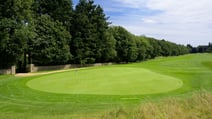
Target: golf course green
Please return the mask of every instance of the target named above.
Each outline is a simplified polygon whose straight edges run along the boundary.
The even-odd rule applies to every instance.
[[[126,68],[115,66],[110,66],[106,67],[102,67],[90,68],[77,71],[69,71],[46,76],[30,80],[27,84],[30,88],[42,91],[57,93],[74,94],[84,94],[107,95],[137,95],[146,94],[161,93],[166,92],[180,88],[183,84],[181,80],[170,76],[168,76],[153,72],[149,70],[141,68],[130,68],[126,67]]]
[[[13,119],[15,116],[18,119],[26,118],[34,119],[71,118],[75,115],[77,119],[79,115],[94,114],[101,114],[108,110],[118,109],[121,107],[127,108],[128,110],[141,104],[150,101],[158,102],[162,99],[177,98],[183,99],[190,96],[198,91],[212,92],[212,54],[206,53],[203,54],[190,54],[181,56],[167,57],[158,57],[158,58],[142,62],[125,64],[120,64],[108,66],[90,67],[79,69],[72,69],[62,72],[24,77],[7,75],[0,75],[0,118],[7,119]]]

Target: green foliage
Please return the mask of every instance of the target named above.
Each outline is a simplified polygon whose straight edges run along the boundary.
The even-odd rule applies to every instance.
[[[143,52],[140,53],[143,53],[139,55],[142,55],[143,59],[150,59],[155,58],[153,56],[153,52],[154,48],[153,50],[153,45],[151,45],[151,43],[148,37],[142,36],[138,37],[138,40],[141,40],[141,47],[139,48],[141,48]],[[144,53],[145,50],[145,55]]]
[[[178,45],[174,43],[163,40],[158,40],[153,38],[142,36],[135,36],[122,27],[118,26],[113,26],[109,28],[110,31],[115,40],[116,44],[115,48],[117,53],[117,55],[115,59],[112,61],[119,62],[130,62],[141,61],[146,59],[150,59],[154,58],[158,56],[174,56],[188,53],[189,51],[190,50],[186,47],[182,45]]]
[[[146,59],[147,51],[147,44],[143,39],[143,37],[136,37],[136,43],[138,50],[138,54],[137,59],[138,61],[142,61]]]
[[[0,0],[0,58],[0,68],[4,68],[19,64],[26,68],[26,63],[35,63],[36,65],[63,64],[68,63],[83,64],[87,64],[101,62],[134,62],[154,58],[158,56],[168,56],[179,55],[188,53],[189,48],[182,45],[178,45],[164,40],[159,40],[143,36],[135,36],[122,27],[118,26],[109,26],[108,18],[105,14],[103,9],[100,5],[96,5],[93,0],[80,0],[74,9],[73,9],[71,0],[4,0],[6,1]],[[207,48],[208,52],[210,52],[210,48]]]
[[[58,64],[63,64],[69,61],[71,57],[69,50],[70,49],[68,44],[71,37],[69,33],[68,33],[60,22],[55,22],[47,15],[42,15],[36,19],[36,24],[35,31],[37,35],[34,39],[31,39],[30,44],[31,44],[30,48],[31,56],[32,54],[33,63],[41,65]]]
[[[117,54],[116,61],[119,62],[131,62],[136,61],[137,57],[137,52],[136,41],[133,35],[126,30],[122,27],[118,26],[119,27],[113,26],[115,27],[111,27],[111,29],[114,39],[115,37],[116,43],[116,48]]]
[[[5,0],[1,0],[0,3],[0,51],[0,55],[1,59],[0,68],[4,68],[8,67],[17,63],[27,46],[27,37],[31,37],[31,35],[27,33],[31,32],[30,31],[29,28],[32,24],[31,23],[32,18],[31,17],[31,10],[32,0]]]
[[[61,22],[68,30],[71,25],[72,16],[73,12],[72,4],[72,0],[35,0],[34,5],[33,3],[34,9],[34,10],[37,14],[41,15],[45,14],[43,15],[47,14],[56,21],[57,20]]]
[[[104,33],[102,39],[103,37],[102,42],[102,48],[101,46],[102,50],[101,61],[103,62],[107,62],[114,61],[114,60],[117,55],[117,53],[115,49],[116,47],[116,41],[113,36],[110,30],[108,29],[109,30]]]
[[[106,18],[102,8],[98,5],[94,5],[94,1],[90,0],[80,0],[76,7],[75,11],[74,12],[74,18],[72,21],[73,24],[71,28],[71,33],[73,37],[73,39],[71,43],[70,44],[71,48],[71,52],[74,56],[74,63],[87,64],[85,63],[103,62],[112,59],[112,55],[111,58],[107,57],[105,57],[109,55],[107,54],[114,54],[113,46],[109,46],[114,44],[113,43],[113,38],[112,40],[109,34],[108,36],[107,29],[108,27],[107,18]],[[108,43],[108,48],[107,50],[105,46],[105,42]],[[113,53],[108,53],[111,52]]]
[[[162,51],[162,47],[164,46],[160,46],[159,41],[160,43],[160,41],[153,38],[148,38],[151,45],[152,45],[153,49],[151,56],[153,58],[158,57],[156,56],[161,56]]]

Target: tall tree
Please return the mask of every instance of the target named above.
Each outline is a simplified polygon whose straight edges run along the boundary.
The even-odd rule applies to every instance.
[[[171,54],[171,50],[170,45],[167,41],[163,40],[162,39],[159,43],[160,45],[162,50],[160,51],[162,51],[161,54],[163,56],[170,56]]]
[[[37,35],[36,36],[34,39],[31,39],[30,44],[30,51],[32,58],[32,62],[35,64],[41,65],[60,64],[64,64],[68,62],[71,58],[71,55],[69,51],[68,39],[70,39],[70,34],[64,29],[63,25],[59,22],[55,22],[50,16],[46,15],[41,15],[41,16],[37,18],[36,23],[35,31]]]
[[[37,14],[44,15],[42,14],[48,15],[55,20],[56,20],[60,21],[69,31],[69,29],[71,25],[72,15],[73,13],[72,0],[35,0],[34,5],[34,10],[35,10]]]
[[[80,0],[78,5],[76,7],[74,14],[74,18],[72,22],[73,24],[71,28],[72,40],[71,44],[70,42],[71,52],[74,57],[74,63],[78,63],[83,64],[88,63],[92,63],[95,61],[94,57],[94,53],[91,49],[95,49],[95,44],[93,44],[94,40],[93,35],[92,37],[94,31],[91,31],[95,29],[93,29],[88,17],[88,16],[90,13],[89,3],[85,0]]]
[[[156,56],[161,56],[161,54],[160,54],[162,49],[161,48],[160,44],[159,46],[159,41],[153,38],[148,38],[150,43],[153,48],[153,50],[151,56],[153,58],[158,57]]]
[[[144,39],[147,37],[139,36],[137,37],[135,38],[137,38],[136,43],[138,49],[138,53],[137,60],[140,61],[145,60],[147,56],[147,43],[145,42],[148,42]]]
[[[101,62],[109,62],[114,61],[115,57],[117,56],[116,47],[116,41],[112,34],[112,32],[109,28],[108,31],[103,34],[102,36],[103,40],[102,38],[102,43],[101,52],[102,50],[101,55]]]
[[[95,5],[93,0],[80,0],[75,9],[74,16],[74,18],[72,22],[73,24],[71,28],[71,33],[73,37],[73,39],[71,43],[70,44],[71,48],[71,52],[73,53],[75,59],[74,60],[75,63],[85,64],[87,63],[102,62],[103,56],[103,51],[105,54],[107,50],[108,53],[108,50],[102,49],[106,47],[105,46],[104,42],[111,42],[106,40],[112,40],[104,37],[106,36],[111,37],[107,35],[107,31],[109,23],[108,23],[103,10],[99,5]]]
[[[71,24],[72,14],[73,11],[72,6],[72,0],[35,0],[33,7],[35,19],[35,33],[37,34],[35,38],[30,40],[29,45],[29,53],[32,59],[32,62],[36,64],[42,65],[59,64],[64,64],[71,60],[70,48],[68,44],[71,42],[71,36],[69,32]]]
[[[119,62],[132,62],[136,60],[137,58],[137,49],[136,42],[133,35],[126,30],[122,27],[118,26],[119,27],[114,26],[116,27],[111,27],[112,29],[113,37],[115,38],[116,42],[116,48],[117,54],[116,61]]]
[[[96,5],[98,6],[93,6],[95,7],[93,12],[92,13],[90,17],[90,21],[93,25],[93,26],[96,31],[96,46],[97,46],[95,51],[94,51],[96,55],[95,58],[96,56],[96,62],[100,62],[104,61],[103,54],[104,53],[102,52],[111,54],[113,52],[114,49],[111,48],[114,46],[111,46],[114,39],[107,33],[109,33],[108,30],[108,25],[111,23],[107,22],[108,18],[104,13],[104,12],[100,5]],[[112,50],[112,51],[106,50],[103,51],[103,48],[107,48],[105,46],[106,44],[104,43],[109,43],[110,41],[110,44],[107,44],[108,49]],[[113,56],[112,54],[111,57]]]
[[[1,60],[0,58],[2,64],[0,66],[7,67],[14,64],[18,62],[18,61],[24,53],[25,50],[27,46],[27,38],[31,37],[31,33],[29,33],[31,25],[32,26],[33,25],[31,21],[32,21],[31,10],[31,6],[33,2],[32,0],[0,0],[0,49],[0,54]]]

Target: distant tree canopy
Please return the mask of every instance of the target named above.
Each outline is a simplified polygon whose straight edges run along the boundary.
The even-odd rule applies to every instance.
[[[132,62],[145,60],[157,57],[158,56],[172,56],[185,54],[189,52],[190,47],[187,47],[163,40],[159,40],[143,36],[135,36],[122,27],[120,26],[110,26],[111,22],[108,22],[108,18],[105,14],[103,9],[100,5],[96,5],[93,0],[80,0],[78,4],[73,8],[71,0],[0,0],[0,68],[6,68],[12,65],[16,65],[19,67],[24,66],[28,63],[33,63],[36,65],[48,65],[72,63],[73,64],[84,64],[106,62]],[[206,49],[210,52],[212,48],[210,43],[210,48]]]
[[[188,43],[187,48],[189,48],[190,52],[193,53],[212,53],[212,43],[209,42],[208,45],[200,45],[196,47],[194,47],[189,44]]]

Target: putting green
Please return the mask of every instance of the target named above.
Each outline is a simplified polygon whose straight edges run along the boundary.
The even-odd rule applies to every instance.
[[[73,94],[83,94],[106,95],[134,95],[151,94],[168,92],[180,88],[183,84],[181,80],[176,78],[165,75],[159,74],[146,69],[140,68],[119,67],[111,66],[101,67],[91,68],[73,71],[74,70],[61,73],[53,74],[44,76],[31,80],[26,83],[27,86],[33,89],[41,91],[54,93]]]

